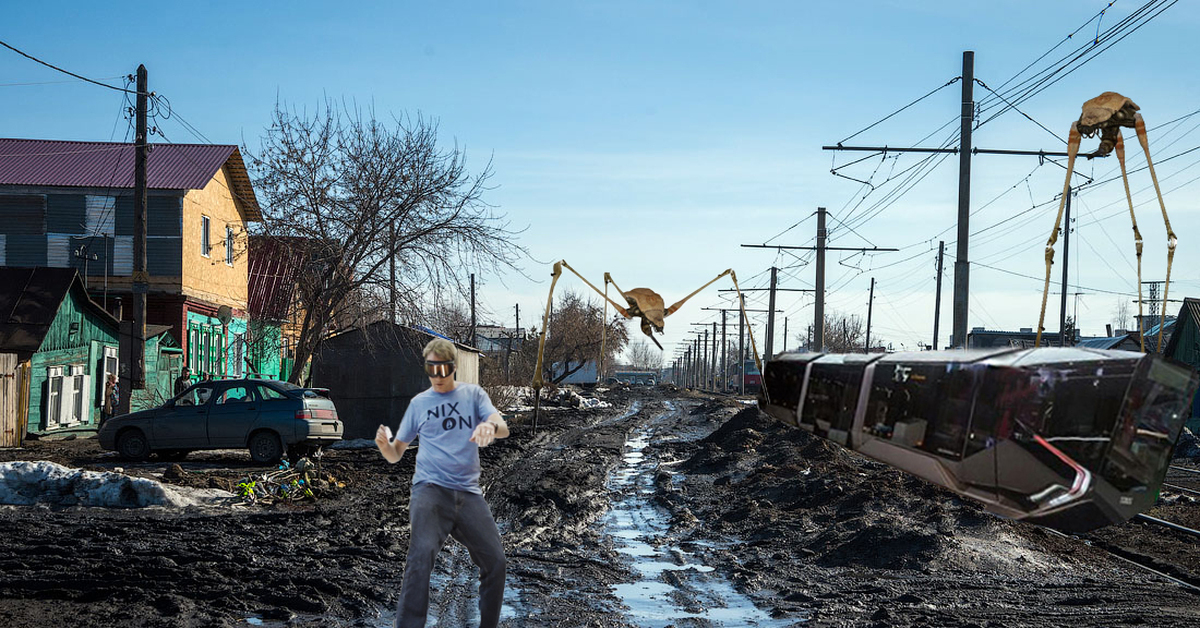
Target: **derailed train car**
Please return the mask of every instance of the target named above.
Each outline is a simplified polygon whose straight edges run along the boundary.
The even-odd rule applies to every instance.
[[[1127,520],[1154,504],[1200,380],[1192,369],[1157,356],[1131,352],[1060,348],[875,354],[782,353],[767,363],[759,406],[769,415],[979,501],[998,514],[1067,531],[1080,532]]]

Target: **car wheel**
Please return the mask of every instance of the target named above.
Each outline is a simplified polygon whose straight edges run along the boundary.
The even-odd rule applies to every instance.
[[[185,459],[190,451],[187,450],[174,449],[170,450],[163,450],[155,453],[164,460],[173,461],[180,461]]]
[[[143,432],[137,429],[132,429],[124,432],[118,437],[117,446],[118,453],[124,458],[129,460],[142,461],[149,457],[150,453],[150,448],[149,443]]]
[[[249,448],[251,457],[255,462],[263,464],[276,464],[282,457],[283,453],[283,449],[278,436],[274,432],[268,431],[260,431],[251,436],[249,442]]]

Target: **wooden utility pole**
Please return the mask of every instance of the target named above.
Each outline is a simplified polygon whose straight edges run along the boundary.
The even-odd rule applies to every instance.
[[[145,389],[144,353],[146,326],[146,310],[149,282],[147,270],[147,159],[148,155],[147,122],[148,78],[145,65],[139,65],[137,74],[135,158],[134,221],[132,294],[133,300],[133,332],[132,336],[131,387],[125,388],[120,400],[123,405],[129,397],[130,389]]]
[[[396,235],[394,221],[389,226],[389,308],[390,314],[389,323],[396,324],[397,308],[396,279],[395,266],[395,241]]]
[[[873,295],[875,284],[875,280],[872,276],[871,280],[869,301],[868,306],[868,314],[866,330],[866,336],[864,344],[864,353],[870,353],[870,334],[872,318],[873,299]]]
[[[932,349],[936,351],[938,348],[938,341],[940,318],[940,307],[943,267],[944,241],[939,241],[939,246],[937,262],[936,294],[935,301],[935,306]]]

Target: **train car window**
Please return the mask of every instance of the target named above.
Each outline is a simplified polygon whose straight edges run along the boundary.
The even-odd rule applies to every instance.
[[[1043,436],[1063,453],[1092,470],[1099,470],[1114,433],[1131,374],[1136,362],[1106,364],[1102,367],[1088,366],[1062,371],[1062,377],[1057,381],[1044,415]]]
[[[1114,436],[1111,450],[1105,466],[1104,475],[1116,488],[1127,491],[1135,487],[1152,485],[1162,480],[1157,476],[1163,472],[1172,453],[1171,436],[1179,431],[1184,418],[1181,411],[1190,406],[1192,385],[1188,374],[1157,361],[1150,361],[1145,376],[1136,378],[1127,395],[1118,433]]]
[[[923,448],[942,457],[953,459],[961,459],[968,429],[976,386],[976,369],[968,367],[960,367],[949,371],[940,378],[938,389],[938,401],[934,415],[935,419],[930,426]]]
[[[931,421],[936,416],[938,400],[938,381],[945,372],[945,364],[913,364],[885,363],[876,366],[863,430],[874,437],[888,440],[907,447],[918,448],[924,445]]]
[[[980,374],[978,401],[975,405],[966,443],[966,455],[970,456],[993,447],[999,441],[1011,438],[1017,426],[1034,424],[1040,412],[1042,403],[1036,375],[1020,369],[1000,368],[988,368]]]
[[[857,405],[863,369],[863,365],[838,365],[817,363],[813,367],[809,379],[807,394],[805,398],[803,423],[813,425],[818,435],[829,438],[831,430],[846,432],[850,429]]]

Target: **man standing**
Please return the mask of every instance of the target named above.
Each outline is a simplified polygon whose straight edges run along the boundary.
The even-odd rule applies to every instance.
[[[182,367],[180,376],[174,381],[174,394],[177,396],[186,390],[191,385],[190,368],[186,365]]]
[[[473,561],[480,568],[480,628],[497,627],[503,598],[506,561],[499,533],[479,485],[480,469],[479,449],[509,435],[508,427],[486,393],[479,385],[455,383],[454,374],[457,351],[452,342],[437,337],[424,348],[425,369],[432,387],[412,398],[394,438],[389,427],[380,424],[375,441],[383,457],[393,464],[399,461],[414,438],[421,437],[413,478],[410,501],[410,540],[395,624],[397,628],[424,628],[429,604],[429,581],[434,561],[448,535],[466,546]]]

